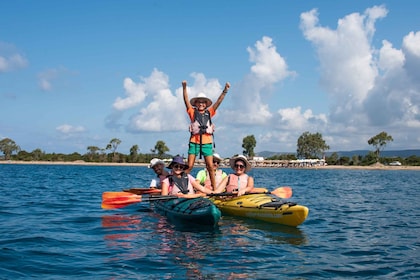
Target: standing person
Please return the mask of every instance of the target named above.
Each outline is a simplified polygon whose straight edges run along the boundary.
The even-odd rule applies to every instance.
[[[199,171],[196,176],[196,181],[206,188],[210,189],[210,190],[215,190],[216,188],[227,175],[221,168],[220,170],[220,163],[222,159],[219,154],[215,153],[213,155],[213,171],[215,175],[215,184],[216,184],[214,189],[213,188],[211,184],[210,177],[206,168]]]
[[[197,155],[204,156],[207,170],[209,171],[210,179],[213,190],[217,187],[213,170],[213,138],[214,126],[211,119],[216,113],[216,111],[230,88],[230,84],[226,82],[224,89],[217,100],[212,107],[212,101],[206,97],[204,93],[199,93],[197,97],[195,97],[190,100],[188,99],[187,86],[185,79],[182,83],[183,89],[183,97],[186,108],[191,121],[190,128],[191,136],[189,141],[188,160],[188,168],[185,172],[190,173],[194,166],[195,160]]]
[[[254,187],[254,178],[247,174],[251,169],[251,165],[248,161],[245,156],[239,155],[230,159],[230,165],[234,172],[233,174],[230,174],[224,179],[222,181],[215,191],[217,193],[223,192],[225,191],[230,193],[233,192],[237,192],[237,196],[241,196],[247,192],[251,192]]]
[[[188,168],[188,164],[185,163],[183,158],[179,155],[174,157],[168,168],[172,169],[172,173],[167,178],[163,180],[162,185],[162,195],[175,195],[179,197],[188,198],[192,198],[196,197],[205,196],[205,194],[210,194],[214,192],[202,186],[197,182],[193,176],[185,172]],[[200,193],[195,194],[195,190],[198,190]]]
[[[150,165],[147,167],[153,169],[157,177],[157,179],[152,179],[151,183],[150,184],[150,188],[154,188],[161,189],[162,185],[162,181],[167,178],[170,174],[169,172],[165,170],[165,164],[162,160],[157,158],[153,158],[150,162]]]

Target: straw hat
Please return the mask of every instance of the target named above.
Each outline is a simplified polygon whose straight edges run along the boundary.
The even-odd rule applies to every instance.
[[[206,102],[206,106],[209,107],[213,104],[212,103],[211,99],[210,99],[203,93],[199,93],[197,96],[197,97],[192,98],[190,101],[190,102],[194,107],[196,103],[199,100],[205,100]]]
[[[242,155],[239,155],[235,157],[230,159],[230,165],[233,170],[235,170],[234,166],[237,161],[240,160],[244,162],[245,166],[245,172],[249,172],[247,171],[251,170],[251,165],[248,161],[246,157]]]
[[[219,162],[223,161],[223,160],[220,156],[219,154],[215,153],[213,155],[213,160],[215,160]]]

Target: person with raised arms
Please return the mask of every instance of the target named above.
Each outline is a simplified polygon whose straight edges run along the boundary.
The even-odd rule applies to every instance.
[[[216,187],[216,183],[213,168],[213,133],[215,127],[211,119],[216,113],[216,111],[230,88],[230,84],[226,83],[224,88],[218,99],[214,104],[204,93],[199,93],[198,96],[189,100],[187,89],[187,83],[184,79],[182,83],[183,89],[183,97],[186,108],[191,121],[189,129],[191,134],[189,141],[188,160],[188,167],[185,173],[190,173],[193,168],[197,155],[204,156],[206,167],[209,173],[211,184],[214,190]]]

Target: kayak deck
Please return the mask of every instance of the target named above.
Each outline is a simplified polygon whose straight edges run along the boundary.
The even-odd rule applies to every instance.
[[[295,203],[282,201],[268,194],[249,194],[238,197],[214,197],[211,199],[218,208],[219,208],[223,215],[227,215],[245,217],[268,222],[296,227],[304,222],[308,216],[309,210],[306,206],[299,205]]]
[[[181,224],[186,224],[184,223],[199,225],[212,226],[216,226],[221,217],[221,213],[219,209],[213,204],[213,202],[206,198],[198,197],[200,198],[192,198],[188,199],[184,198],[178,198],[162,201],[154,201],[153,203],[157,212],[165,216],[174,223]]]

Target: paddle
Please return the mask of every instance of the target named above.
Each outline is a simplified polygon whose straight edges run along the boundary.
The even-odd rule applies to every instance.
[[[126,192],[104,192],[102,198],[102,202],[101,207],[104,209],[116,209],[125,207],[135,203],[152,201],[161,200],[166,200],[170,199],[177,198],[177,196],[145,196],[147,197]]]
[[[140,195],[145,194],[157,194],[161,193],[161,191],[160,189],[152,188],[132,188],[128,189],[125,189],[122,191],[127,192]]]
[[[270,192],[269,193],[279,197],[285,199],[291,198],[293,194],[292,188],[288,186],[284,186],[282,187],[276,188],[276,189]]]
[[[283,187],[280,187],[270,192],[268,191],[264,188],[255,188],[250,192],[244,194],[272,194],[280,198],[287,199],[291,197],[292,197],[292,188],[287,186]],[[236,195],[236,193],[229,193],[225,192],[226,193],[213,194],[208,195],[210,196],[229,196]]]

